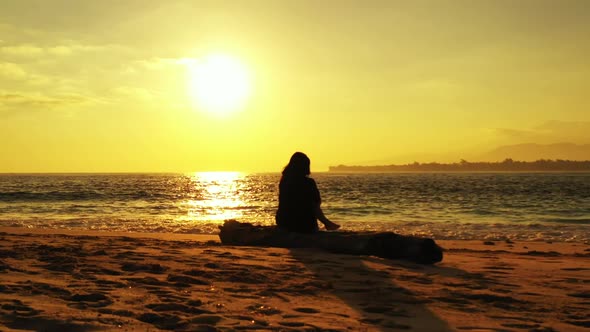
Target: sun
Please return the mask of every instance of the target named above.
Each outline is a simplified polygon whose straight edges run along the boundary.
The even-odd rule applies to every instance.
[[[189,67],[189,94],[198,109],[221,114],[226,114],[243,108],[251,93],[252,86],[249,72],[246,67],[237,59],[228,55],[220,54],[213,54],[198,60]]]

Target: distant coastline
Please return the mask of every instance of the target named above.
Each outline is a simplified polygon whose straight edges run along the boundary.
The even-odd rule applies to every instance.
[[[395,165],[396,164],[371,166],[348,165],[329,166],[329,172],[338,172],[342,173],[353,172],[590,172],[590,160],[583,161],[561,160],[550,160],[542,159],[530,162],[524,161],[516,161],[509,158],[501,162],[471,162],[463,160],[457,163],[436,163],[438,162],[423,163],[415,162],[411,164]]]

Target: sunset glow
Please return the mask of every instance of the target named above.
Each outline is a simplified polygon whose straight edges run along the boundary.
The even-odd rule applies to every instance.
[[[244,175],[237,172],[200,172],[194,174],[195,189],[203,196],[184,202],[189,214],[181,220],[215,220],[221,222],[227,219],[234,219],[242,216],[242,211],[238,208],[245,204],[239,194],[239,180],[243,179]]]
[[[238,60],[226,55],[215,54],[204,58],[189,68],[190,72],[189,92],[197,108],[210,112],[217,113],[227,113],[237,110],[243,106],[250,94],[252,89],[250,76],[246,68]]]
[[[438,162],[483,161],[554,159],[590,159],[590,132],[588,88],[590,84],[590,27],[587,0],[571,0],[560,2],[546,0],[509,2],[497,1],[276,1],[268,0],[235,2],[197,1],[51,1],[7,0],[2,3],[0,30],[0,156],[0,172],[182,172],[215,171],[279,172],[294,151],[303,151],[312,159],[312,172],[325,171],[333,165],[377,165]]]

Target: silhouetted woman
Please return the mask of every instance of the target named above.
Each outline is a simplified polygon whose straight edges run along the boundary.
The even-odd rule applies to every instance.
[[[279,185],[279,206],[276,215],[276,222],[279,227],[292,232],[311,233],[318,231],[317,218],[321,221],[327,230],[337,230],[341,225],[334,223],[324,216],[320,206],[321,202],[320,193],[314,180],[309,177],[310,173],[310,160],[303,152],[296,152],[292,156],[288,164],[283,170],[281,179]]]

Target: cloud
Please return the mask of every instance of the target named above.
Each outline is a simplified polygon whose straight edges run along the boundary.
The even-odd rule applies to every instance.
[[[27,83],[34,85],[46,85],[50,83],[55,83],[55,80],[48,76],[42,75],[36,73],[32,73],[23,66],[19,64],[10,62],[0,62],[0,83],[3,83],[2,80],[24,81]]]
[[[62,55],[66,56],[78,53],[89,52],[100,52],[109,49],[117,48],[119,46],[113,45],[95,45],[73,44],[67,44],[65,45],[59,45],[51,47],[46,48],[46,53],[54,55]]]
[[[457,82],[442,77],[440,78],[433,78],[420,81],[412,82],[401,88],[400,91],[403,91],[407,97],[423,101],[427,101],[437,103],[443,102],[446,103],[452,103],[463,97],[468,89]]]
[[[139,60],[134,63],[143,68],[154,70],[163,70],[171,67],[188,66],[194,65],[198,60],[191,58],[163,58],[157,57],[159,58],[155,58],[144,60]]]
[[[479,157],[479,160],[500,161],[509,158],[526,161],[532,161],[542,159],[584,160],[590,160],[590,144],[581,145],[570,143],[562,143],[546,144],[526,143],[524,144],[508,145],[500,146],[486,153]]]
[[[518,138],[525,138],[533,136],[537,134],[534,130],[523,130],[519,129],[503,128],[495,128],[490,131],[498,136],[503,137],[515,139]]]
[[[73,40],[62,40],[60,43],[49,46],[41,46],[29,43],[25,44],[5,45],[5,44],[0,46],[0,55],[11,57],[28,58],[34,58],[44,56],[70,56],[78,54],[97,52],[119,49],[124,49],[125,47],[113,44],[101,45],[84,44]]]
[[[70,55],[74,52],[73,51],[72,47],[64,46],[55,46],[47,49],[47,53],[55,55]]]
[[[535,128],[537,131],[549,134],[555,134],[566,133],[572,135],[590,137],[590,122],[586,121],[579,121],[575,122],[571,121],[549,121]]]
[[[23,67],[15,63],[7,62],[0,62],[0,77],[3,77],[11,79],[24,79],[28,77],[28,75],[26,71],[25,71]]]
[[[53,108],[85,103],[92,101],[90,98],[76,94],[65,94],[52,96],[48,96],[40,94],[28,94],[24,93],[0,91],[0,111],[3,109],[18,107],[20,110],[24,107],[37,109],[38,108]]]
[[[6,46],[0,47],[0,53],[8,55],[16,56],[33,57],[38,56],[43,54],[45,50],[40,47],[28,44],[24,44],[22,45],[10,46]]]
[[[0,84],[8,84],[2,80],[16,80],[20,83],[30,84],[36,88],[41,85],[47,86],[51,89],[58,89],[64,90],[69,89],[81,81],[90,77],[94,80],[98,77],[109,77],[101,74],[88,75],[89,72],[109,70],[113,67],[121,66],[121,62],[125,62],[128,49],[122,46],[112,45],[92,45],[80,43],[70,40],[64,40],[52,46],[41,46],[34,44],[22,44],[8,45],[0,42]],[[113,59],[118,57],[118,61]]]
[[[145,89],[136,87],[124,86],[114,88],[111,90],[112,94],[116,96],[116,98],[126,99],[130,99],[144,101],[152,101],[156,96],[152,91]]]
[[[546,144],[563,142],[586,143],[590,143],[590,122],[582,121],[548,121],[538,126],[528,129],[498,128],[491,129],[492,134],[497,138],[501,140],[506,140],[512,143],[541,143]]]

